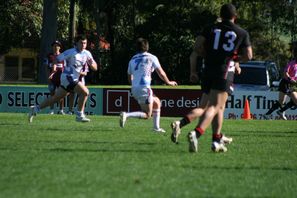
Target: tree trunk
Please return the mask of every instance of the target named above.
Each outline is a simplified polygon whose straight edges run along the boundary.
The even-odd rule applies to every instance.
[[[69,36],[68,34],[69,38],[68,37],[69,44],[68,42],[69,46],[68,46],[69,48],[73,47],[75,34],[76,34],[76,22],[75,18],[76,16],[75,1],[77,0],[70,0],[70,6],[69,10],[70,14],[69,23]]]
[[[56,39],[57,29],[57,8],[58,10],[57,0],[43,0],[43,18],[41,34],[41,38],[40,51],[39,60],[38,79],[38,83],[41,84],[46,84],[47,82],[48,71],[47,67],[44,66],[44,60],[47,56],[48,53],[51,52],[51,43]]]
[[[96,24],[96,31],[99,36],[101,32],[100,27],[100,2],[99,0],[95,0],[94,3],[94,16]]]

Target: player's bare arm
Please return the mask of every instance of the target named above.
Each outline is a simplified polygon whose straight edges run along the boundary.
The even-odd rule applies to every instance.
[[[241,74],[241,70],[239,62],[235,62],[235,74],[240,75]]]
[[[167,76],[165,72],[162,68],[163,67],[158,67],[156,70],[157,73],[162,80],[168,85],[172,86],[176,86],[178,84],[174,81],[170,81]]]
[[[133,79],[133,75],[129,74],[128,75],[128,81],[131,86]]]
[[[252,47],[251,46],[247,46],[249,47],[244,48],[241,56],[238,56],[238,60],[235,63],[235,74],[239,75],[241,74],[241,70],[239,62],[246,62],[252,59],[253,57]]]
[[[53,77],[53,76],[57,70],[57,68],[56,64],[53,64],[52,67],[51,73],[50,74],[48,78],[48,79],[52,79]]]
[[[87,72],[85,71],[81,71],[80,74],[80,76],[87,76]]]
[[[198,81],[198,76],[196,68],[198,55],[196,51],[193,51],[190,56],[190,82],[193,82],[194,83]]]
[[[287,72],[285,72],[284,75],[284,77],[290,81],[290,83],[293,83],[291,84],[296,83],[296,80],[292,79],[289,73]]]
[[[55,64],[53,64],[52,68],[52,72],[56,72],[57,70],[57,65]]]
[[[196,83],[198,80],[198,76],[196,68],[197,64],[197,58],[200,57],[204,57],[205,55],[205,51],[204,46],[205,38],[202,36],[198,36],[196,40],[194,45],[193,50],[190,56],[190,80],[191,82]]]
[[[90,58],[90,59],[87,60],[88,66],[92,69],[90,70],[97,71],[97,64],[95,60],[94,62],[94,60]]]
[[[241,55],[241,56],[238,57],[239,60],[237,61],[242,62],[246,62],[252,59],[253,57],[253,53],[252,48],[253,47],[249,46],[245,48],[244,47]]]

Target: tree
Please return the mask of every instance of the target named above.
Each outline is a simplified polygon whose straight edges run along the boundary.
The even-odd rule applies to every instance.
[[[47,76],[48,76],[47,72],[47,68],[43,66],[44,60],[51,49],[51,44],[55,39],[56,41],[57,29],[57,20],[58,4],[57,0],[43,0],[43,6],[44,4],[43,13],[43,20],[41,34],[40,51],[39,62],[38,79],[38,83],[47,83]]]
[[[9,51],[13,47],[25,47],[34,49],[38,49],[39,39],[41,27],[42,19],[41,12],[42,14],[42,0],[34,0],[36,1],[24,0],[21,1],[17,0],[1,0],[0,3],[0,55],[4,54]]]
[[[42,67],[43,58],[50,49],[50,43],[57,37],[64,45],[70,43],[69,32],[72,28],[72,33],[79,31],[90,33],[90,38],[95,45],[92,49],[98,61],[103,63],[96,82],[102,84],[127,84],[126,76],[127,64],[134,52],[134,44],[135,38],[141,36],[147,38],[150,42],[150,51],[158,56],[167,73],[181,84],[188,84],[188,67],[189,56],[195,38],[204,26],[215,21],[218,16],[221,5],[231,1],[223,0],[210,1],[200,0],[152,0],[148,1],[136,0],[42,0],[0,0],[0,40],[0,55],[6,52],[12,47],[30,47],[40,53],[40,62],[38,82],[46,83],[46,68]],[[271,60],[283,65],[289,58],[288,43],[297,37],[296,22],[297,6],[296,0],[272,0],[268,1],[254,0],[232,0],[238,9],[238,24],[249,31],[256,60]],[[103,36],[110,44],[110,51],[102,53],[99,49],[97,41],[99,36]],[[75,8],[77,12],[71,17],[69,11],[71,7]],[[78,28],[70,26],[70,18],[75,18],[72,23]],[[77,3],[75,7],[69,5],[72,1]]]
[[[72,46],[76,32],[76,8],[75,3],[76,5],[76,0],[70,0],[70,4],[69,13],[70,13],[69,20],[69,29],[68,42],[68,46]]]

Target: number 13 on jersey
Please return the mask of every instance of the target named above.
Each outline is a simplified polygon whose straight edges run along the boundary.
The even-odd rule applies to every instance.
[[[213,47],[216,51],[217,49],[218,51],[220,42],[224,42],[222,43],[222,47],[225,51],[229,52],[233,50],[234,50],[235,44],[236,43],[234,43],[237,37],[236,33],[233,31],[228,31],[221,35],[222,34],[222,30],[220,29],[216,29],[214,30],[215,36]],[[221,37],[222,36],[224,37]]]

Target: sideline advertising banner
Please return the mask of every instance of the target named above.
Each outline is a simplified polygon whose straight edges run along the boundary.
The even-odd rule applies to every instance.
[[[27,113],[29,107],[35,104],[39,104],[46,98],[50,96],[48,89],[45,87],[40,87],[18,86],[0,86],[0,112],[20,112]],[[89,88],[90,94],[87,101],[85,111],[86,114],[95,115],[102,115],[102,89]],[[69,102],[67,97],[66,97],[64,110],[68,111]],[[77,105],[77,95],[74,101],[74,110]],[[42,109],[41,113],[46,113],[50,110],[47,108],[43,110]],[[55,104],[55,111],[59,110],[57,104]]]
[[[116,115],[118,116],[121,111],[131,112],[132,111],[139,111],[140,107],[131,95],[130,89],[103,88],[89,88],[90,92],[86,106],[85,113],[91,115]],[[264,119],[263,116],[278,98],[278,92],[264,91],[235,91],[233,95],[228,97],[224,117],[228,119],[241,119],[243,114],[245,102],[249,101],[251,116],[254,119]],[[45,87],[13,86],[0,86],[0,112],[18,112],[27,113],[29,106],[41,103],[43,99],[49,97],[49,90]],[[155,95],[156,95],[160,98],[162,106],[161,113],[162,116],[175,117],[179,117],[183,116],[195,107],[199,106],[200,98],[202,94],[201,90],[193,89],[176,89],[171,88],[167,89],[153,89]],[[297,108],[291,108],[285,112],[288,120],[297,120]],[[281,119],[275,112],[270,117],[270,119]],[[65,109],[67,112],[69,102],[67,97],[65,103]],[[48,107],[40,113],[48,113],[49,109]],[[77,96],[75,102],[74,109],[77,105]],[[56,111],[58,110],[57,103],[55,106]]]
[[[224,117],[228,119],[241,119],[243,114],[245,102],[247,99],[249,102],[251,117],[254,119],[264,119],[263,116],[278,98],[278,92],[264,91],[235,91],[233,95],[228,97]],[[162,116],[177,117],[183,116],[192,109],[198,106],[200,101],[200,98],[202,94],[201,90],[185,89],[153,89],[154,94],[160,98],[162,105],[161,114]],[[132,96],[129,89],[104,89],[103,108],[103,115],[118,115],[122,111],[130,112],[140,110],[140,108]],[[297,112],[295,107],[286,111],[287,120],[297,120]],[[269,117],[272,119],[281,119],[275,112]]]
[[[153,91],[155,95],[156,95],[160,98],[162,106],[161,112],[162,116],[179,116],[183,115],[193,108],[197,107],[199,105],[199,101],[202,94],[201,90],[179,89],[154,89]],[[118,115],[122,111],[130,112],[133,111],[139,111],[140,108],[136,100],[131,96],[130,89],[104,89],[103,110],[103,115]]]

